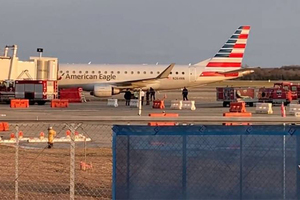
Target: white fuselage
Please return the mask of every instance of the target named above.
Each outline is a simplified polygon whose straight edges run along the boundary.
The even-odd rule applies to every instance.
[[[95,85],[100,84],[114,85],[117,83],[128,82],[136,80],[155,78],[164,70],[169,66],[167,65],[117,65],[75,64],[61,64],[59,67],[58,77],[62,77],[58,84],[60,88],[77,87],[81,87],[87,91],[92,91]],[[200,76],[205,69],[205,66],[191,65],[192,66],[184,65],[175,65],[168,78],[155,80],[140,88],[143,89],[147,89],[151,87],[157,90],[161,90],[176,89],[186,87],[191,87],[234,78],[238,77],[212,76]]]

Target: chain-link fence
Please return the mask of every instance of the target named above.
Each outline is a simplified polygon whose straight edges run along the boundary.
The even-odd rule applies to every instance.
[[[1,132],[0,149],[0,169],[1,173],[0,184],[0,191],[1,199],[102,199],[112,199],[112,151],[111,146],[112,130],[112,126],[98,123],[61,123],[10,123],[9,131]],[[54,144],[52,148],[48,148],[48,133],[47,128],[51,125],[56,132],[54,140]]]
[[[113,198],[118,199],[273,199],[300,199],[300,193],[300,138],[300,126],[216,126],[212,125],[204,126],[194,126],[153,127],[139,126],[115,126],[113,143],[114,147],[113,158],[114,165],[113,180]]]
[[[0,199],[169,199],[295,199],[300,198],[300,177],[298,165],[300,165],[300,143],[298,126],[234,126],[192,125],[168,127],[132,126],[116,126],[98,121],[97,122],[45,122],[26,122],[10,123],[9,131],[0,132],[0,168],[1,172],[0,185]],[[51,125],[56,132],[53,148],[48,148],[47,129]],[[123,124],[128,122],[118,121],[113,124]],[[113,131],[115,136],[112,142]]]

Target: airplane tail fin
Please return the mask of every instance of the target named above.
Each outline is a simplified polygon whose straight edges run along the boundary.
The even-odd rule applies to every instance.
[[[206,65],[206,70],[213,71],[228,71],[235,70],[241,68],[245,50],[250,30],[250,26],[240,26],[234,33],[227,41],[213,58],[212,57]]]

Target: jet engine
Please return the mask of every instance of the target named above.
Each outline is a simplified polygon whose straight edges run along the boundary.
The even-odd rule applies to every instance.
[[[119,94],[121,91],[119,89],[115,88],[111,85],[103,84],[98,84],[94,86],[94,90],[91,93],[91,95],[94,95],[96,97],[111,97],[113,95]]]

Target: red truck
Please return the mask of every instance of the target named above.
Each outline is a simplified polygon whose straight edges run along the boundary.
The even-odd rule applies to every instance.
[[[9,81],[7,80],[0,83],[0,102],[4,102],[9,104],[11,99],[14,99],[15,97],[15,83],[13,81]]]
[[[276,104],[281,104],[283,101],[284,105],[288,105],[293,100],[292,97],[292,93],[289,89],[279,88],[260,88],[258,94],[259,102],[269,103]]]
[[[217,87],[216,89],[217,93],[216,100],[219,101],[223,101],[223,107],[226,107],[230,105],[230,102],[243,101],[248,105],[251,107],[253,107],[254,103],[258,102],[258,89],[257,89],[253,87]]]
[[[264,88],[264,87],[259,89],[259,102],[263,102],[275,104],[279,104],[283,103],[286,105],[287,105],[293,101],[291,100],[296,100],[298,99],[298,95],[299,85],[294,85],[293,83],[287,82],[279,82],[274,84],[272,88]]]
[[[18,99],[29,99],[29,104],[33,106],[36,102],[38,105],[43,105],[47,102],[49,102],[53,99],[56,99],[58,96],[58,92],[57,81],[41,80],[18,80],[16,81],[15,82],[15,98]]]
[[[288,90],[292,91],[291,92],[292,98],[292,100],[297,100],[298,98],[298,91],[300,87],[300,85],[297,84],[297,85],[290,82],[277,82],[279,83],[274,83],[273,87],[277,89],[278,88],[282,88],[287,91]]]

